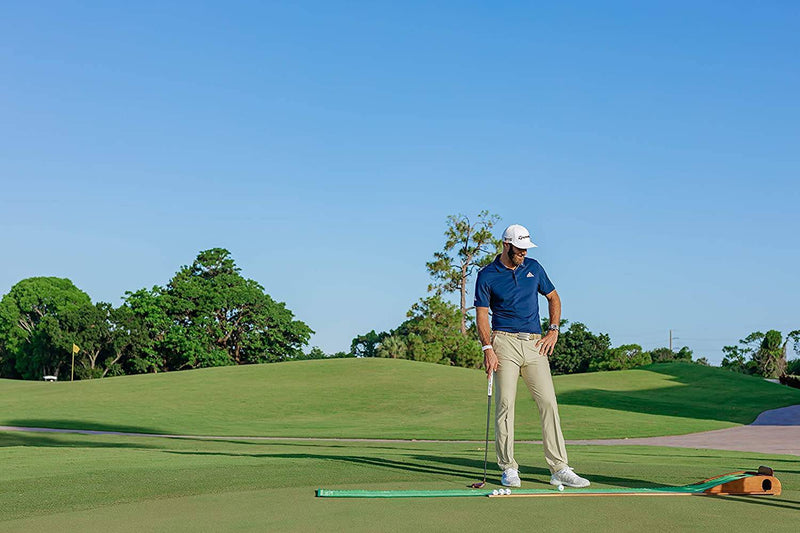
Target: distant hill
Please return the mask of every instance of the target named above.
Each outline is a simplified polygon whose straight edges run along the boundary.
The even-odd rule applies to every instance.
[[[401,360],[377,359],[336,359],[216,368],[85,381],[52,383],[0,380],[0,425],[103,430],[150,433],[235,436],[339,437],[482,440],[485,426],[486,400],[485,376],[481,371]],[[717,429],[752,422],[761,411],[800,403],[800,390],[719,369],[684,363],[665,363],[634,370],[561,376],[555,378],[565,436],[571,439],[655,436]],[[517,408],[517,439],[538,439],[541,435],[535,406],[520,379]]]

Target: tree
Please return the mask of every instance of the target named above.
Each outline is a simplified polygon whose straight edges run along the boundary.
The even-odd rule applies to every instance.
[[[692,362],[693,353],[692,350],[685,346],[676,352],[666,347],[657,348],[650,351],[649,353],[653,363],[676,361]]]
[[[462,316],[455,304],[445,301],[440,292],[414,303],[407,314],[408,319],[392,331],[378,334],[373,331],[366,335],[356,337],[352,344],[353,350],[366,356],[373,356],[389,358],[399,358],[473,368],[479,368],[482,364],[483,358],[473,319],[469,317],[466,327],[467,335],[461,335],[460,328]]]
[[[314,345],[308,353],[302,353],[293,359],[298,361],[307,360],[332,359],[341,358],[350,358],[354,356],[346,352],[342,352],[342,351],[331,354],[326,353],[320,348]]]
[[[168,371],[164,343],[168,333],[173,325],[162,300],[160,286],[149,290],[143,289],[133,292],[127,292],[124,304],[114,312],[114,326],[119,339],[118,349],[128,354],[123,360],[124,372],[134,374]]]
[[[795,354],[800,355],[800,330],[795,330],[788,333],[782,347],[782,358],[786,366],[784,372],[787,374],[797,374],[800,370],[794,371],[795,367],[800,364],[800,360],[791,361],[796,364],[791,366],[788,356],[788,344],[792,341]]]
[[[463,323],[464,316],[455,305],[444,300],[440,294],[435,294],[414,304],[407,314],[409,318],[398,330],[408,332],[408,358],[418,360],[441,363],[470,368],[479,368],[482,364],[483,358],[473,318],[469,316],[466,325]]]
[[[748,374],[757,374],[759,371],[757,363],[753,360],[753,356],[756,350],[756,346],[759,345],[764,337],[764,333],[757,331],[740,340],[738,346],[724,346],[722,350],[725,355],[723,358],[721,366],[737,372]]]
[[[407,346],[405,341],[398,335],[391,335],[383,339],[377,349],[377,356],[384,358],[405,359],[407,354]]]
[[[35,277],[21,280],[0,300],[0,376],[5,377],[41,380],[43,375],[53,375],[57,377],[64,372],[69,372],[71,364],[71,348],[82,325],[81,315],[93,308],[89,296],[78,288],[68,279],[53,277]]]
[[[786,375],[796,375],[794,376],[800,375],[800,357],[799,359],[795,359],[788,361],[786,371]]]
[[[778,330],[770,330],[766,333],[757,331],[740,340],[738,346],[723,346],[724,357],[721,366],[735,371],[751,374],[756,374],[769,378],[779,377],[787,372],[787,358],[788,344],[792,343],[796,353],[800,353],[800,330],[795,330],[788,333],[785,339]]]
[[[305,323],[294,319],[293,313],[282,303],[274,301],[256,281],[242,277],[227,249],[215,248],[200,252],[192,264],[181,268],[164,288],[156,287],[150,291],[142,290],[128,294],[126,301],[128,310],[120,314],[122,328],[139,338],[150,337],[140,346],[127,346],[132,353],[131,364],[141,370],[175,370],[226,365],[282,361],[298,357],[313,332]]]
[[[783,342],[781,333],[776,330],[770,330],[763,336],[759,347],[753,355],[753,359],[757,366],[759,374],[766,378],[776,378],[783,374],[785,370],[786,364],[784,357]]]
[[[670,348],[666,347],[661,347],[653,349],[649,352],[651,356],[653,363],[657,363],[673,361],[675,357],[675,353]]]
[[[748,361],[748,356],[752,351],[749,347],[735,346],[724,346],[722,349],[724,356],[721,363],[721,367],[737,372],[745,374],[752,374],[757,371],[756,366],[752,361]]]
[[[624,345],[608,350],[603,358],[593,360],[590,365],[590,371],[617,370],[623,370],[651,364],[652,360],[648,352],[643,352],[641,346],[637,344]]]
[[[683,346],[679,351],[675,353],[674,359],[677,361],[691,362],[693,358],[693,351],[686,346]]]
[[[216,248],[200,252],[192,265],[180,269],[162,292],[167,312],[173,323],[165,339],[173,368],[190,368],[236,364],[272,362],[291,359],[302,353],[301,347],[305,345],[313,332],[305,323],[293,319],[293,313],[286,308],[285,304],[274,301],[256,281],[242,277],[227,249]]]
[[[608,350],[611,343],[609,335],[604,333],[597,335],[593,334],[583,323],[576,322],[569,325],[569,328],[561,331],[558,341],[550,358],[551,371],[555,374],[566,374],[581,373],[589,371],[591,361],[603,358]],[[542,322],[543,331],[547,331],[549,327],[549,319],[544,318]],[[568,320],[561,320],[561,328],[567,324]]]
[[[356,337],[352,340],[350,352],[354,357],[378,357],[377,348],[383,340],[389,334],[385,332],[377,333],[373,329],[370,332]]]
[[[80,325],[74,339],[75,344],[79,346],[81,351],[76,358],[76,374],[80,379],[99,378],[124,374],[120,361],[126,353],[123,348],[129,340],[126,333],[115,326],[115,320],[118,312],[109,303],[99,302],[95,306],[84,308],[79,317]]]
[[[445,293],[460,292],[460,331],[463,337],[467,335],[467,313],[473,308],[467,306],[467,284],[470,277],[476,270],[490,263],[501,246],[501,241],[493,237],[491,230],[500,217],[483,210],[478,215],[474,224],[466,215],[448,216],[445,234],[446,239],[442,250],[434,253],[434,260],[425,264],[434,281],[428,287],[428,292]]]

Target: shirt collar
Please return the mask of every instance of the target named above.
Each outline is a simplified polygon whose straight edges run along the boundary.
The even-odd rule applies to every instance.
[[[498,254],[492,264],[498,272],[506,272],[504,271],[518,272],[523,271],[529,267],[529,263],[528,258],[524,258],[523,262],[520,266],[513,270],[508,268],[502,263],[500,259],[501,255]]]

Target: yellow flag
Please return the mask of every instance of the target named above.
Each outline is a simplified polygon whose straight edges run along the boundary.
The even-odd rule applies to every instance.
[[[73,343],[72,348],[72,353],[75,354],[79,353],[80,349],[77,345]]]

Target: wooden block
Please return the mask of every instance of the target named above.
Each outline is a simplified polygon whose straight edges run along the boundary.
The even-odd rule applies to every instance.
[[[710,488],[704,491],[705,494],[723,495],[781,495],[781,484],[779,480],[773,476],[763,475],[755,475],[732,481]]]

